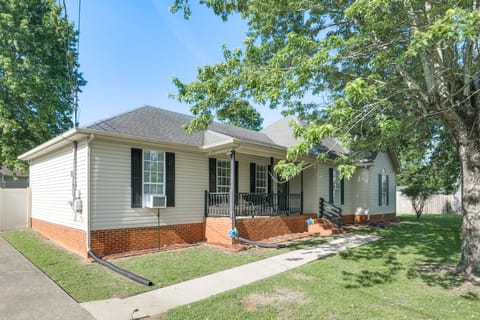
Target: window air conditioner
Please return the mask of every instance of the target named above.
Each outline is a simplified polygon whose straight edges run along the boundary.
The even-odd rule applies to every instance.
[[[166,204],[167,198],[165,195],[150,195],[146,200],[146,207],[149,208],[166,208]]]

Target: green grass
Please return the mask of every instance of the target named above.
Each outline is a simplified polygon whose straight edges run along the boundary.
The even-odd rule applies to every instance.
[[[3,237],[15,247],[28,259],[58,284],[78,302],[129,296],[223,270],[262,259],[288,251],[325,242],[326,238],[316,238],[296,242],[283,249],[251,249],[247,251],[238,253],[226,252],[203,246],[126,258],[110,261],[116,265],[143,276],[152,281],[155,286],[147,287],[127,279],[95,263],[90,263],[85,259],[69,252],[53,244],[32,231],[11,231],[3,233]]]
[[[415,216],[401,216],[402,223],[383,229],[373,229],[360,228],[359,232],[373,232],[384,236],[382,240],[321,260],[273,277],[213,297],[193,304],[175,309],[159,317],[162,319],[343,319],[480,319],[480,288],[467,283],[460,277],[449,272],[459,258],[461,244],[460,233],[461,217],[450,215],[425,215],[417,222]]]

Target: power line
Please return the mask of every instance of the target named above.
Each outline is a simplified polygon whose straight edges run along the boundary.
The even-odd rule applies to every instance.
[[[68,70],[68,75],[69,81],[71,88],[71,94],[73,102],[73,127],[76,128],[78,124],[78,84],[78,76],[76,70],[76,66],[75,61],[70,58],[71,54],[70,48],[71,40],[67,8],[66,1],[64,0],[60,3],[60,0],[58,1],[60,9],[64,11],[64,17],[66,24],[66,36],[65,45],[66,59]],[[80,42],[80,34],[81,12],[81,0],[79,0],[78,11],[77,44],[76,53],[77,61],[79,56]]]

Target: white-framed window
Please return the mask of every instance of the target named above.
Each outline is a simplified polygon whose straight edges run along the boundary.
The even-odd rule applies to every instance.
[[[150,195],[165,195],[165,153],[163,152],[152,150],[143,150],[143,195],[144,203],[148,199]]]
[[[379,205],[382,206],[388,206],[388,177],[385,169],[382,169],[381,175],[380,183],[379,187],[380,189],[379,193],[380,197]]]
[[[268,191],[267,180],[268,182],[268,170],[267,165],[262,165],[256,164],[255,175],[255,193],[267,193]]]
[[[336,205],[341,205],[341,181],[339,172],[337,169],[333,169],[333,204]]]
[[[230,176],[231,174],[230,161],[224,160],[217,160],[217,192],[230,192]]]

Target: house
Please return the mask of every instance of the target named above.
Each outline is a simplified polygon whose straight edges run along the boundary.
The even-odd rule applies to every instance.
[[[18,171],[14,173],[5,166],[0,167],[0,188],[16,188],[14,189],[23,188],[27,188],[29,185],[29,179],[28,175]]]
[[[288,125],[289,118],[282,120],[259,132],[213,122],[207,130],[189,135],[182,128],[192,120],[189,116],[149,106],[145,106],[84,127],[72,129],[20,156],[30,162],[31,210],[31,227],[80,255],[86,255],[89,248],[99,256],[135,250],[153,249],[167,245],[205,241],[213,243],[230,244],[234,241],[227,234],[232,227],[231,211],[237,216],[236,225],[241,236],[253,240],[259,240],[287,233],[306,231],[306,219],[317,216],[320,209],[331,203],[342,209],[342,218],[345,223],[363,220],[393,219],[395,215],[395,174],[398,170],[398,163],[393,155],[380,152],[360,164],[352,179],[344,181],[340,179],[332,161],[317,163],[314,157],[305,157],[313,164],[297,176],[286,182],[277,179],[272,169],[278,159],[284,159],[287,147],[293,143],[292,129]],[[331,152],[345,152],[342,148],[332,144]],[[233,187],[234,201],[229,202],[231,189]],[[324,142],[326,149],[332,139]]]

